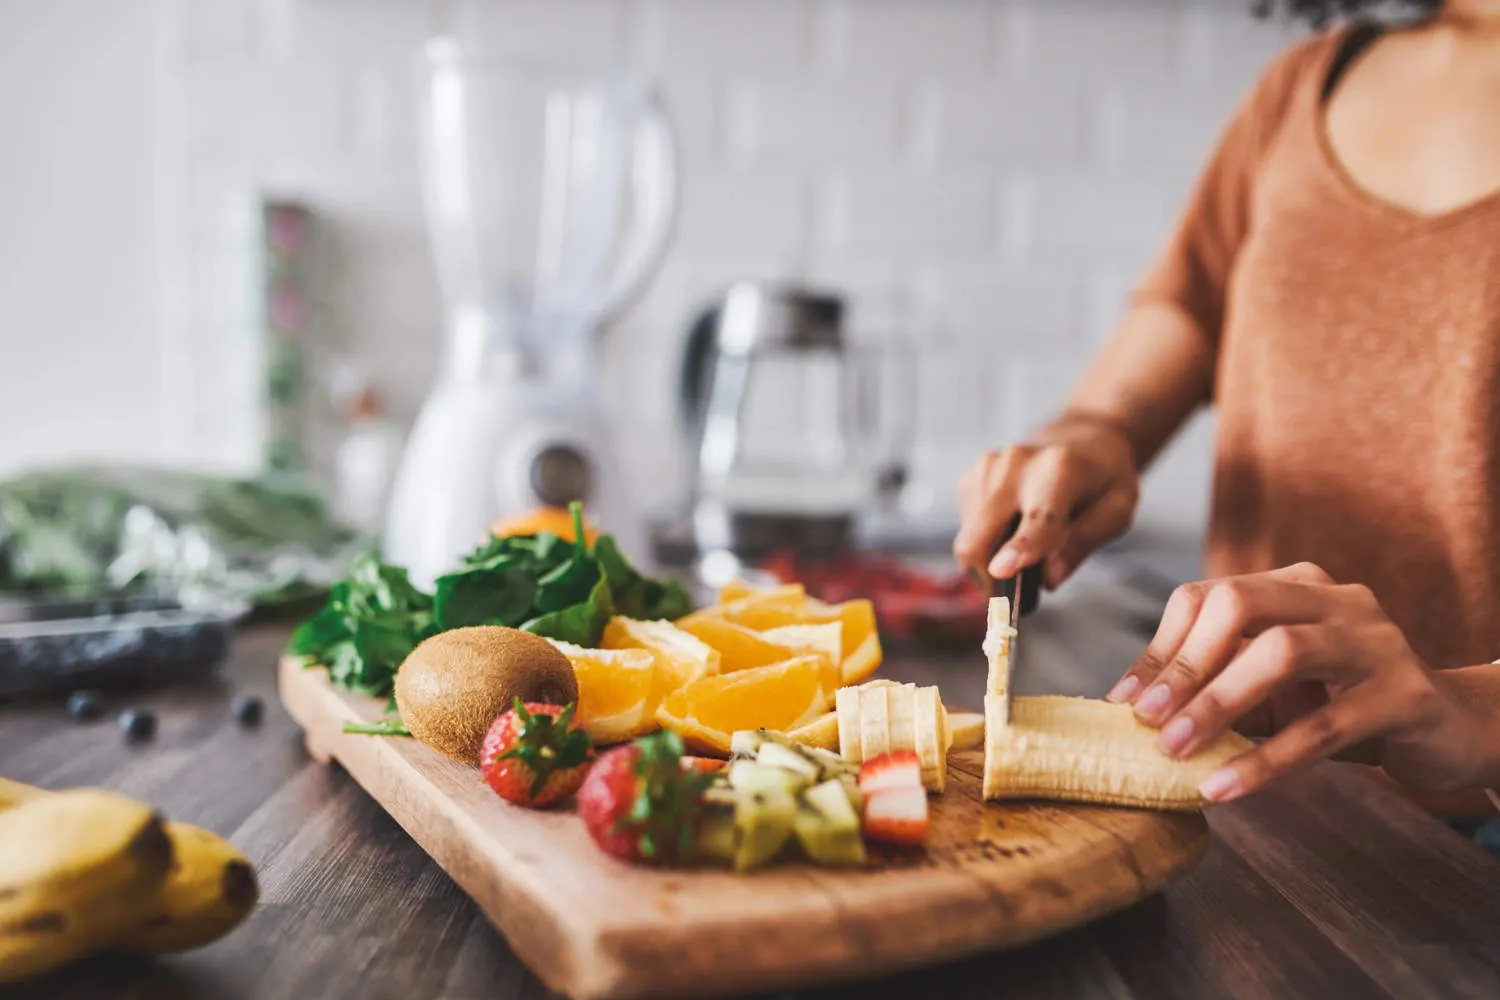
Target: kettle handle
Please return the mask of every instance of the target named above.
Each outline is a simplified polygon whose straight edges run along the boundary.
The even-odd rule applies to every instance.
[[[621,248],[618,263],[603,296],[600,328],[604,327],[619,317],[644,289],[647,280],[664,257],[675,223],[679,198],[678,154],[671,121],[654,91],[643,89],[640,94],[639,114],[631,138],[631,176],[633,211],[632,229]]]

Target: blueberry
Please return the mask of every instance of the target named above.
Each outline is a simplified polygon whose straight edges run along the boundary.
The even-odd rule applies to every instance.
[[[155,734],[157,723],[155,715],[151,711],[140,709],[127,709],[118,716],[118,725],[128,740],[133,742],[150,740]]]
[[[104,709],[104,699],[98,692],[90,690],[81,690],[72,694],[67,701],[67,711],[75,721],[84,722],[93,721],[100,717]]]
[[[260,698],[252,696],[238,696],[231,702],[231,713],[238,723],[245,727],[258,727],[264,717],[264,703]]]

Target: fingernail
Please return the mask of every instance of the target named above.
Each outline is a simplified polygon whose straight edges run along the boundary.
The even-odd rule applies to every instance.
[[[1163,720],[1170,704],[1171,698],[1171,690],[1164,684],[1159,683],[1150,687],[1135,703],[1136,714],[1149,723],[1157,723]]]
[[[1237,773],[1231,768],[1225,767],[1210,773],[1198,786],[1199,793],[1210,802],[1226,802],[1238,796],[1240,789],[1240,782]]]
[[[1015,553],[1009,549],[999,553],[992,561],[990,565],[990,574],[997,579],[1007,579],[1014,575],[1017,568],[1018,559]]]
[[[1129,702],[1140,691],[1141,681],[1133,674],[1122,677],[1106,696],[1108,701],[1119,703]]]
[[[1158,747],[1169,756],[1177,756],[1186,746],[1193,737],[1195,730],[1195,724],[1193,719],[1184,715],[1180,715],[1173,719],[1161,730],[1158,740]]]

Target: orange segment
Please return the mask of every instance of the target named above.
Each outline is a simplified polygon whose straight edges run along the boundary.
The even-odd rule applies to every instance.
[[[679,620],[678,624],[707,617],[716,617],[738,622],[752,628],[771,627],[775,624],[791,624],[795,621],[781,620],[765,626],[759,626],[748,620],[742,619],[779,610],[782,616],[798,612],[807,601],[804,585],[793,583],[765,590],[755,590],[740,599],[698,610]]]
[[[795,729],[818,718],[828,709],[834,693],[825,655],[796,657],[781,663],[700,679],[670,694],[657,713],[659,724],[676,732],[695,750],[728,755],[732,733],[739,730],[765,728],[785,731]]]
[[[649,651],[642,649],[610,650],[587,649],[556,640],[549,640],[568,657],[577,678],[579,691],[578,718],[592,739],[599,744],[622,742],[658,729],[655,717],[657,702],[653,696],[657,669],[656,657]]]
[[[831,662],[836,664],[843,663],[843,622],[834,621],[819,624],[805,625],[788,625],[766,630],[758,634],[764,639],[797,649],[821,652],[828,656]]]
[[[603,634],[602,644],[605,649],[644,649],[656,656],[656,687],[653,693],[656,704],[677,688],[703,677],[719,673],[721,657],[718,651],[698,637],[666,621],[644,621],[615,616],[607,625]]]
[[[677,623],[682,630],[690,633],[717,651],[720,656],[720,673],[727,673],[764,666],[784,661],[794,654],[794,647],[768,638],[756,631],[716,617],[704,617],[691,620],[684,618]]]
[[[859,683],[875,671],[882,664],[883,654],[878,633],[872,631],[850,654],[843,659],[841,666],[841,684],[846,686]]]
[[[734,580],[720,588],[717,597],[719,604],[726,604],[752,596],[758,591],[744,580]]]

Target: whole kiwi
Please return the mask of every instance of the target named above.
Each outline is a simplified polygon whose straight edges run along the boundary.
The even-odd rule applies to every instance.
[[[407,657],[396,674],[394,692],[400,716],[414,737],[455,759],[476,764],[483,739],[495,718],[517,700],[564,705],[578,701],[577,677],[565,655],[544,638],[515,629],[495,626],[475,626],[444,631],[423,641]]]

